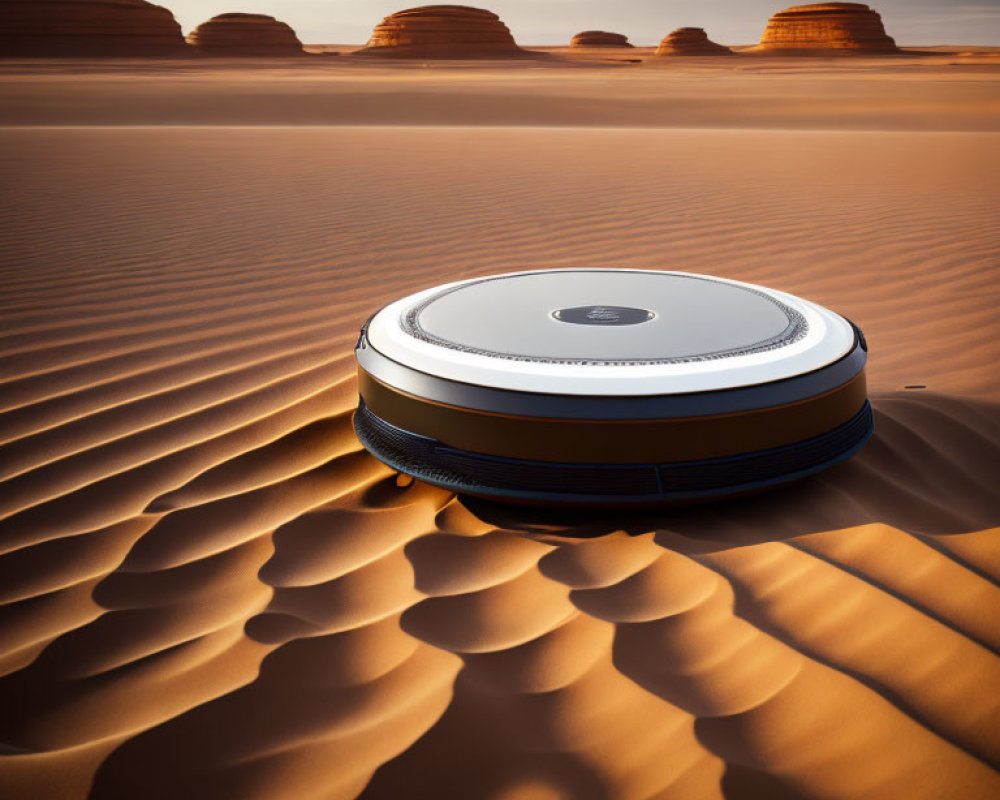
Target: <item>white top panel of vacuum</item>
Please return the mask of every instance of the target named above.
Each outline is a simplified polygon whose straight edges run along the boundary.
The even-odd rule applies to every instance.
[[[735,281],[686,273],[631,270],[565,269],[510,274],[462,281],[423,291],[390,304],[373,317],[368,326],[368,341],[381,355],[408,367],[443,379],[516,391],[588,395],[639,395],[699,392],[759,384],[792,377],[824,367],[849,353],[856,337],[849,322],[818,305],[778,291]]]

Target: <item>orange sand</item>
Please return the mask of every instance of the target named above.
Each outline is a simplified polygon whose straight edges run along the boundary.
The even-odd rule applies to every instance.
[[[287,800],[420,797],[471,800],[778,798],[984,800],[1000,794],[1000,503],[996,475],[1000,457],[1000,283],[1000,66],[948,66],[950,55],[931,63],[739,62],[732,66],[375,67],[8,64],[0,74],[5,126],[0,135],[0,797]],[[811,298],[853,318],[869,335],[876,438],[851,462],[778,493],[682,511],[578,516],[471,503],[401,479],[361,450],[349,426],[355,397],[351,349],[362,319],[389,299],[432,283],[493,272],[567,265],[687,269],[762,283]]]

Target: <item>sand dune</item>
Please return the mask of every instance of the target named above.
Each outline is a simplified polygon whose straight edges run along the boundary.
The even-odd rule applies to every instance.
[[[708,128],[838,130],[945,131],[1000,131],[998,100],[998,54],[988,50],[917,51],[893,58],[888,70],[885,56],[814,58],[762,55],[655,58],[656,48],[579,50],[564,46],[516,61],[406,61],[394,67],[381,58],[343,57],[302,61],[296,59],[226,60],[51,62],[6,62],[0,77],[0,100],[6,108],[0,125],[276,125],[382,125],[504,127]],[[192,191],[203,183],[192,175]]]
[[[493,800],[651,798],[993,798],[1000,790],[1000,704],[988,688],[1000,682],[1000,496],[1000,385],[997,381],[1000,140],[977,105],[947,133],[814,131],[758,130],[435,128],[41,128],[0,131],[0,246],[2,379],[0,437],[0,796],[18,798],[393,798],[416,796]],[[360,322],[388,299],[435,282],[496,271],[580,265],[688,269],[759,282],[812,298],[853,318],[869,335],[876,436],[855,460],[777,493],[671,512],[573,515],[466,501],[397,476],[362,451],[349,426],[356,395],[350,354]],[[932,108],[939,89],[897,78],[897,85],[928,94]],[[3,92],[25,97],[30,85],[5,76]],[[38,105],[22,122],[69,113]],[[38,100],[66,82],[41,77]]]

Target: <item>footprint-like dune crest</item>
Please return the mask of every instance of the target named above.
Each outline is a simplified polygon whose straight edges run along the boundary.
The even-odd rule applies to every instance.
[[[756,52],[791,54],[892,54],[899,52],[894,40],[886,32],[880,14],[865,4],[845,2],[832,2],[795,6],[771,16]]]
[[[450,59],[501,58],[516,57],[525,54],[517,45],[511,32],[496,14],[487,10],[458,5],[430,5],[399,11],[385,18],[374,30],[367,44],[358,55],[409,58]]]
[[[140,0],[5,0],[0,5],[0,57],[148,57],[182,55],[188,51],[180,26],[167,8]]]
[[[232,12],[218,15],[198,26],[187,36],[187,41],[205,55],[237,57],[275,57],[305,55],[302,44],[295,32],[288,24],[266,15]]]
[[[627,48],[633,48],[626,35],[611,32],[595,30],[587,30],[573,36],[570,42],[570,48],[604,48],[608,47]]]
[[[733,51],[710,40],[705,30],[701,28],[687,27],[674,30],[663,39],[657,48],[655,55],[659,57],[682,56],[723,56],[734,55]]]

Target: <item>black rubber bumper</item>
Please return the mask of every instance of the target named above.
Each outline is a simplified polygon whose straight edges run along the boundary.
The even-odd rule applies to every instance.
[[[495,457],[451,448],[436,441],[398,428],[370,412],[362,399],[354,418],[355,431],[364,447],[389,466],[421,480],[456,492],[523,502],[584,505],[645,505],[693,502],[758,491],[786,483],[825,470],[856,453],[873,433],[873,418],[870,404],[866,402],[860,412],[847,422],[819,436],[779,448],[724,458],[679,463],[606,465],[542,462]]]

